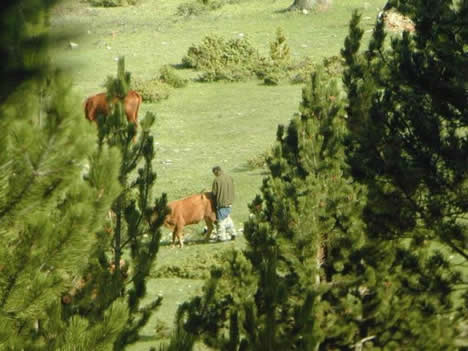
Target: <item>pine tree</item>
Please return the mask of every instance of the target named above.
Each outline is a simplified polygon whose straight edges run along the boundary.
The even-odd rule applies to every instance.
[[[270,43],[270,56],[273,65],[277,67],[278,69],[283,70],[287,69],[290,64],[291,58],[290,49],[287,43],[287,40],[281,28],[278,28],[276,34],[276,39]]]
[[[249,244],[244,252],[230,252],[225,258],[225,264],[213,271],[204,293],[181,306],[178,317],[186,331],[215,349],[228,350],[307,350],[360,349],[450,350],[456,348],[454,342],[457,330],[452,327],[456,317],[453,311],[453,292],[456,283],[460,283],[460,275],[449,266],[442,252],[421,244],[420,235],[430,235],[430,227],[408,209],[391,182],[383,182],[382,160],[365,163],[375,155],[392,155],[392,147],[378,149],[374,143],[393,139],[379,139],[388,128],[382,120],[383,110],[376,114],[376,104],[384,94],[383,86],[390,84],[394,91],[404,90],[400,82],[387,81],[396,70],[386,67],[391,57],[384,49],[385,37],[383,23],[378,21],[367,53],[359,54],[360,42],[363,32],[358,26],[359,16],[354,14],[343,52],[347,65],[344,80],[347,91],[347,117],[343,111],[343,103],[337,90],[314,75],[309,86],[304,92],[300,116],[293,119],[287,129],[279,127],[277,144],[268,163],[271,175],[265,179],[259,196],[249,206],[255,217],[245,224],[245,234]],[[391,114],[408,101],[415,102],[410,99],[392,104]],[[354,181],[352,175],[363,181],[367,188]],[[186,344],[181,350],[190,350]]]
[[[257,197],[249,207],[254,217],[245,224],[245,235],[249,245],[244,253],[232,251],[225,260],[225,266],[213,271],[211,280],[207,284],[205,294],[181,306],[178,319],[184,321],[186,330],[200,337],[207,345],[223,350],[306,350],[329,349],[338,345],[349,347],[359,338],[358,327],[347,319],[339,320],[338,314],[354,316],[357,312],[352,310],[353,293],[358,295],[362,280],[356,274],[362,267],[358,253],[365,243],[363,225],[359,218],[361,209],[365,201],[365,192],[350,179],[344,159],[343,141],[346,135],[343,102],[335,81],[326,82],[319,71],[313,75],[310,84],[304,91],[300,114],[293,119],[287,128],[280,126],[277,133],[277,142],[268,165],[271,175],[265,178],[261,189],[262,195]]]
[[[354,140],[353,167],[358,179],[371,183],[376,199],[384,200],[389,205],[378,205],[382,215],[375,214],[376,230],[401,235],[411,231],[420,244],[425,240],[439,241],[451,251],[467,259],[466,245],[467,233],[462,219],[467,211],[466,163],[468,146],[464,129],[467,125],[467,94],[465,84],[468,73],[466,64],[468,59],[464,48],[467,42],[466,16],[468,11],[468,4],[464,1],[452,4],[448,1],[401,1],[394,4],[394,8],[408,16],[415,22],[416,30],[413,36],[404,31],[402,38],[391,39],[391,49],[384,53],[382,28],[374,33],[374,38],[365,58],[358,62],[352,62],[357,57],[347,54],[350,73],[347,79],[347,86],[352,92],[350,99],[349,120],[356,133]],[[364,95],[362,81],[372,81],[373,87]],[[427,228],[418,233],[417,227]],[[367,96],[367,102],[363,102],[362,96]],[[361,111],[354,110],[363,106]]]
[[[456,315],[453,314],[455,292],[464,284],[461,275],[449,261],[448,254],[453,254],[465,260],[467,231],[463,218],[466,214],[466,177],[467,141],[463,131],[466,127],[466,68],[467,59],[463,49],[467,41],[465,21],[468,7],[466,2],[451,3],[447,1],[393,1],[391,6],[409,17],[417,24],[415,34],[404,32],[401,38],[393,37],[387,50],[383,21],[378,21],[367,51],[363,55],[358,52],[363,31],[358,28],[359,16],[355,14],[343,54],[347,63],[344,80],[348,94],[348,126],[352,131],[348,146],[349,160],[354,178],[368,188],[369,200],[364,212],[369,238],[375,242],[375,251],[368,261],[373,267],[383,257],[392,265],[391,275],[381,276],[397,293],[402,306],[394,318],[400,318],[399,329],[406,330],[405,334],[383,335],[372,341],[378,345],[404,345],[405,349],[453,349],[457,329],[446,330],[446,325],[457,326]]]
[[[111,303],[121,298],[125,298],[129,313],[125,321],[125,327],[114,344],[114,350],[123,350],[125,346],[138,340],[138,333],[161,303],[160,297],[144,306],[140,304],[146,293],[146,282],[158,252],[161,234],[159,230],[166,211],[166,196],[156,199],[153,207],[151,202],[152,188],[156,179],[156,174],[151,167],[154,158],[153,137],[149,134],[156,117],[149,111],[141,123],[141,134],[135,144],[136,125],[127,121],[123,107],[123,99],[127,94],[130,83],[130,73],[125,71],[124,59],[120,58],[118,62],[117,78],[109,77],[106,83],[108,101],[111,105],[111,113],[107,116],[98,116],[98,140],[99,150],[93,157],[99,161],[107,148],[118,150],[121,158],[118,180],[122,190],[114,200],[109,213],[109,221],[99,234],[100,241],[95,250],[92,261],[83,277],[83,283],[69,307],[70,314],[76,311],[90,320],[98,320],[103,318],[103,314]],[[95,175],[90,171],[91,182]],[[153,217],[155,211],[158,215],[155,221]]]
[[[82,178],[83,166],[95,147],[88,137],[90,130],[76,106],[80,105],[73,97],[70,83],[65,74],[58,72],[49,66],[47,58],[47,17],[52,1],[18,1],[13,4],[3,2],[1,16],[2,50],[6,50],[5,62],[2,66],[2,76],[12,79],[3,81],[1,90],[0,127],[0,235],[3,244],[0,251],[0,348],[5,350],[90,349],[110,350],[123,326],[122,317],[127,314],[125,305],[117,300],[105,310],[103,320],[90,324],[86,319],[75,316],[70,319],[63,319],[62,297],[74,284],[75,278],[81,276],[95,244],[94,229],[102,225],[106,211],[119,189],[118,183],[107,180],[90,184]],[[114,154],[102,156],[101,162],[110,177],[117,173]],[[5,89],[5,82],[10,86],[10,90]]]

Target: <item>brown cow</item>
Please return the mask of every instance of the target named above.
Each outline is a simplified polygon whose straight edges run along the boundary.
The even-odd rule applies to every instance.
[[[172,201],[167,204],[170,209],[170,213],[165,217],[164,225],[168,228],[173,231],[172,246],[176,245],[176,240],[178,240],[179,246],[183,248],[183,230],[186,225],[196,224],[203,220],[204,220],[208,228],[206,234],[208,239],[214,227],[213,224],[216,220],[216,215],[212,192],[202,192],[202,193],[192,195],[182,199]]]
[[[109,106],[107,101],[107,97],[106,93],[99,93],[86,99],[84,111],[85,111],[85,117],[91,121],[95,121],[98,115],[99,114],[108,115],[110,111],[109,110]],[[138,126],[138,111],[140,106],[142,102],[142,98],[140,94],[136,91],[130,90],[127,95],[124,99],[124,108],[128,123],[135,123],[136,126]],[[116,103],[119,99],[115,98],[112,103]]]

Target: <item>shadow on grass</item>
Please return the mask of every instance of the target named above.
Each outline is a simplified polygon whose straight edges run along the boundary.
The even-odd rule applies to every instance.
[[[182,70],[186,69],[187,70],[193,68],[191,67],[190,67],[183,63],[177,63],[175,64],[170,64],[171,67],[178,70]]]
[[[259,176],[257,175],[265,176],[269,174],[269,172],[265,169],[257,167],[253,168],[254,167],[247,165],[249,164],[245,164],[234,168],[232,171],[234,173],[239,173],[252,172],[251,175],[254,176]]]
[[[291,13],[295,11],[300,11],[296,9],[292,9],[291,6],[289,7],[273,11],[273,13],[278,14]]]

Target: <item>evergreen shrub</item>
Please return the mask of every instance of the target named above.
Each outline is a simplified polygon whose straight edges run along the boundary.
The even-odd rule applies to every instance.
[[[168,65],[165,65],[161,67],[159,79],[163,82],[175,88],[181,88],[186,86],[189,80],[181,78],[172,67]]]
[[[203,5],[209,10],[214,10],[219,8],[223,6],[223,3],[226,1],[220,0],[196,0],[199,2]]]
[[[148,80],[136,79],[132,80],[132,89],[136,90],[141,94],[144,101],[152,103],[167,99],[170,95],[171,89],[170,85],[160,80],[154,78]]]
[[[244,80],[252,76],[259,61],[259,56],[258,52],[246,37],[233,39],[226,41],[221,37],[214,35],[204,37],[200,46],[191,46],[188,50],[187,55],[183,57],[182,62],[185,67],[193,68],[202,71],[202,75],[199,78],[200,81],[216,81],[220,80],[237,81]]]
[[[270,70],[264,77],[263,81],[265,85],[274,86],[279,84],[281,79],[283,76],[283,74],[278,70]]]
[[[310,57],[307,57],[301,61],[295,64],[290,67],[289,79],[292,84],[301,84],[309,80],[312,73],[317,71],[318,67],[322,67],[323,74],[330,79],[335,78],[339,78],[343,72],[344,62],[342,58],[338,56],[331,56],[323,59],[322,63],[318,64],[314,63]]]
[[[178,6],[176,14],[179,16],[187,17],[192,16],[196,16],[208,11],[217,9],[223,6],[222,0],[196,0],[198,1],[182,3]]]
[[[160,267],[157,271],[152,274],[152,278],[156,279],[165,278],[195,279],[205,279],[209,278],[209,265],[201,264],[197,266],[182,267],[175,265],[165,265]]]
[[[169,278],[192,279],[208,279],[210,275],[210,271],[211,267],[221,265],[224,259],[223,257],[224,253],[221,252],[210,255],[196,253],[193,258],[185,261],[170,262],[158,264],[151,272],[151,279]]]
[[[291,60],[290,49],[287,43],[286,38],[281,28],[277,28],[276,39],[270,45],[270,57],[274,65],[280,68],[289,68]]]
[[[118,7],[122,6],[135,5],[137,4],[138,0],[87,0],[92,6],[101,7]]]
[[[344,59],[340,56],[329,56],[331,57],[327,57],[323,60],[323,64],[325,73],[332,77],[339,77],[343,74],[344,68],[344,63],[345,65]]]
[[[259,168],[266,168],[267,164],[267,158],[271,156],[271,152],[269,151],[265,151],[247,160],[247,167],[251,170]]]
[[[241,0],[195,0],[197,1],[183,3],[178,6],[176,14],[183,17],[196,16],[209,11],[218,9],[222,7],[227,4],[235,4],[241,2]]]
[[[301,84],[306,82],[310,77],[311,73],[316,71],[317,67],[317,64],[313,62],[313,60],[309,57],[305,57],[304,59],[294,64],[291,70],[289,81],[293,84]]]
[[[79,309],[79,314],[88,320],[105,320],[105,311],[111,303],[123,300],[128,314],[119,320],[125,325],[118,335],[111,350],[122,351],[129,345],[137,341],[141,330],[146,324],[155,310],[161,305],[162,296],[157,296],[150,301],[144,299],[147,291],[146,283],[157,256],[161,234],[159,229],[167,209],[165,194],[153,201],[152,189],[157,177],[152,167],[154,156],[154,139],[150,132],[156,118],[155,114],[148,112],[140,121],[137,132],[135,124],[127,122],[121,100],[113,106],[109,116],[98,119],[98,149],[92,159],[99,161],[108,150],[116,150],[119,156],[119,171],[114,179],[118,179],[119,189],[107,213],[108,221],[98,233],[93,253],[88,261],[88,266],[83,275],[84,285],[82,289],[85,295],[75,295],[75,299],[67,307],[69,313]],[[111,100],[119,96],[126,96],[131,84],[131,74],[125,71],[124,57],[118,59],[117,78],[108,77],[106,84],[107,94]],[[96,174],[95,168],[91,167],[89,174],[89,184],[94,184],[97,175],[101,179],[103,175]],[[162,213],[160,220],[152,220],[153,212]],[[95,350],[104,348],[89,348]]]
[[[265,85],[278,85],[281,79],[285,78],[291,68],[291,59],[289,46],[287,45],[286,38],[281,28],[278,28],[275,40],[270,43],[270,53],[269,57],[262,57],[256,70],[256,74],[258,78],[263,80]]]
[[[157,318],[155,324],[156,325],[154,329],[155,332],[154,335],[157,340],[166,339],[170,337],[171,333],[171,326],[170,326],[163,320],[159,318]]]
[[[259,79],[263,80],[266,85],[277,85],[283,79],[287,77],[293,67],[289,46],[287,45],[286,38],[281,29],[277,29],[276,40],[270,43],[270,52],[268,56],[261,56],[258,51],[250,42],[246,37],[227,40],[219,36],[214,35],[205,37],[200,45],[196,46],[194,45],[189,48],[187,53],[182,59],[182,65],[187,68],[192,68],[202,72],[197,80],[207,82],[222,80],[231,81],[239,81],[249,79],[256,76]]]
[[[198,2],[188,2],[180,4],[177,8],[176,15],[184,17],[195,16],[199,15],[206,11],[206,9],[204,5],[197,1]]]

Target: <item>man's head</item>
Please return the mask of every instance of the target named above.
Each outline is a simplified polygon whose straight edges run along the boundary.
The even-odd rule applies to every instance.
[[[222,172],[222,170],[220,166],[214,166],[212,169],[213,174],[216,176],[220,175]]]

